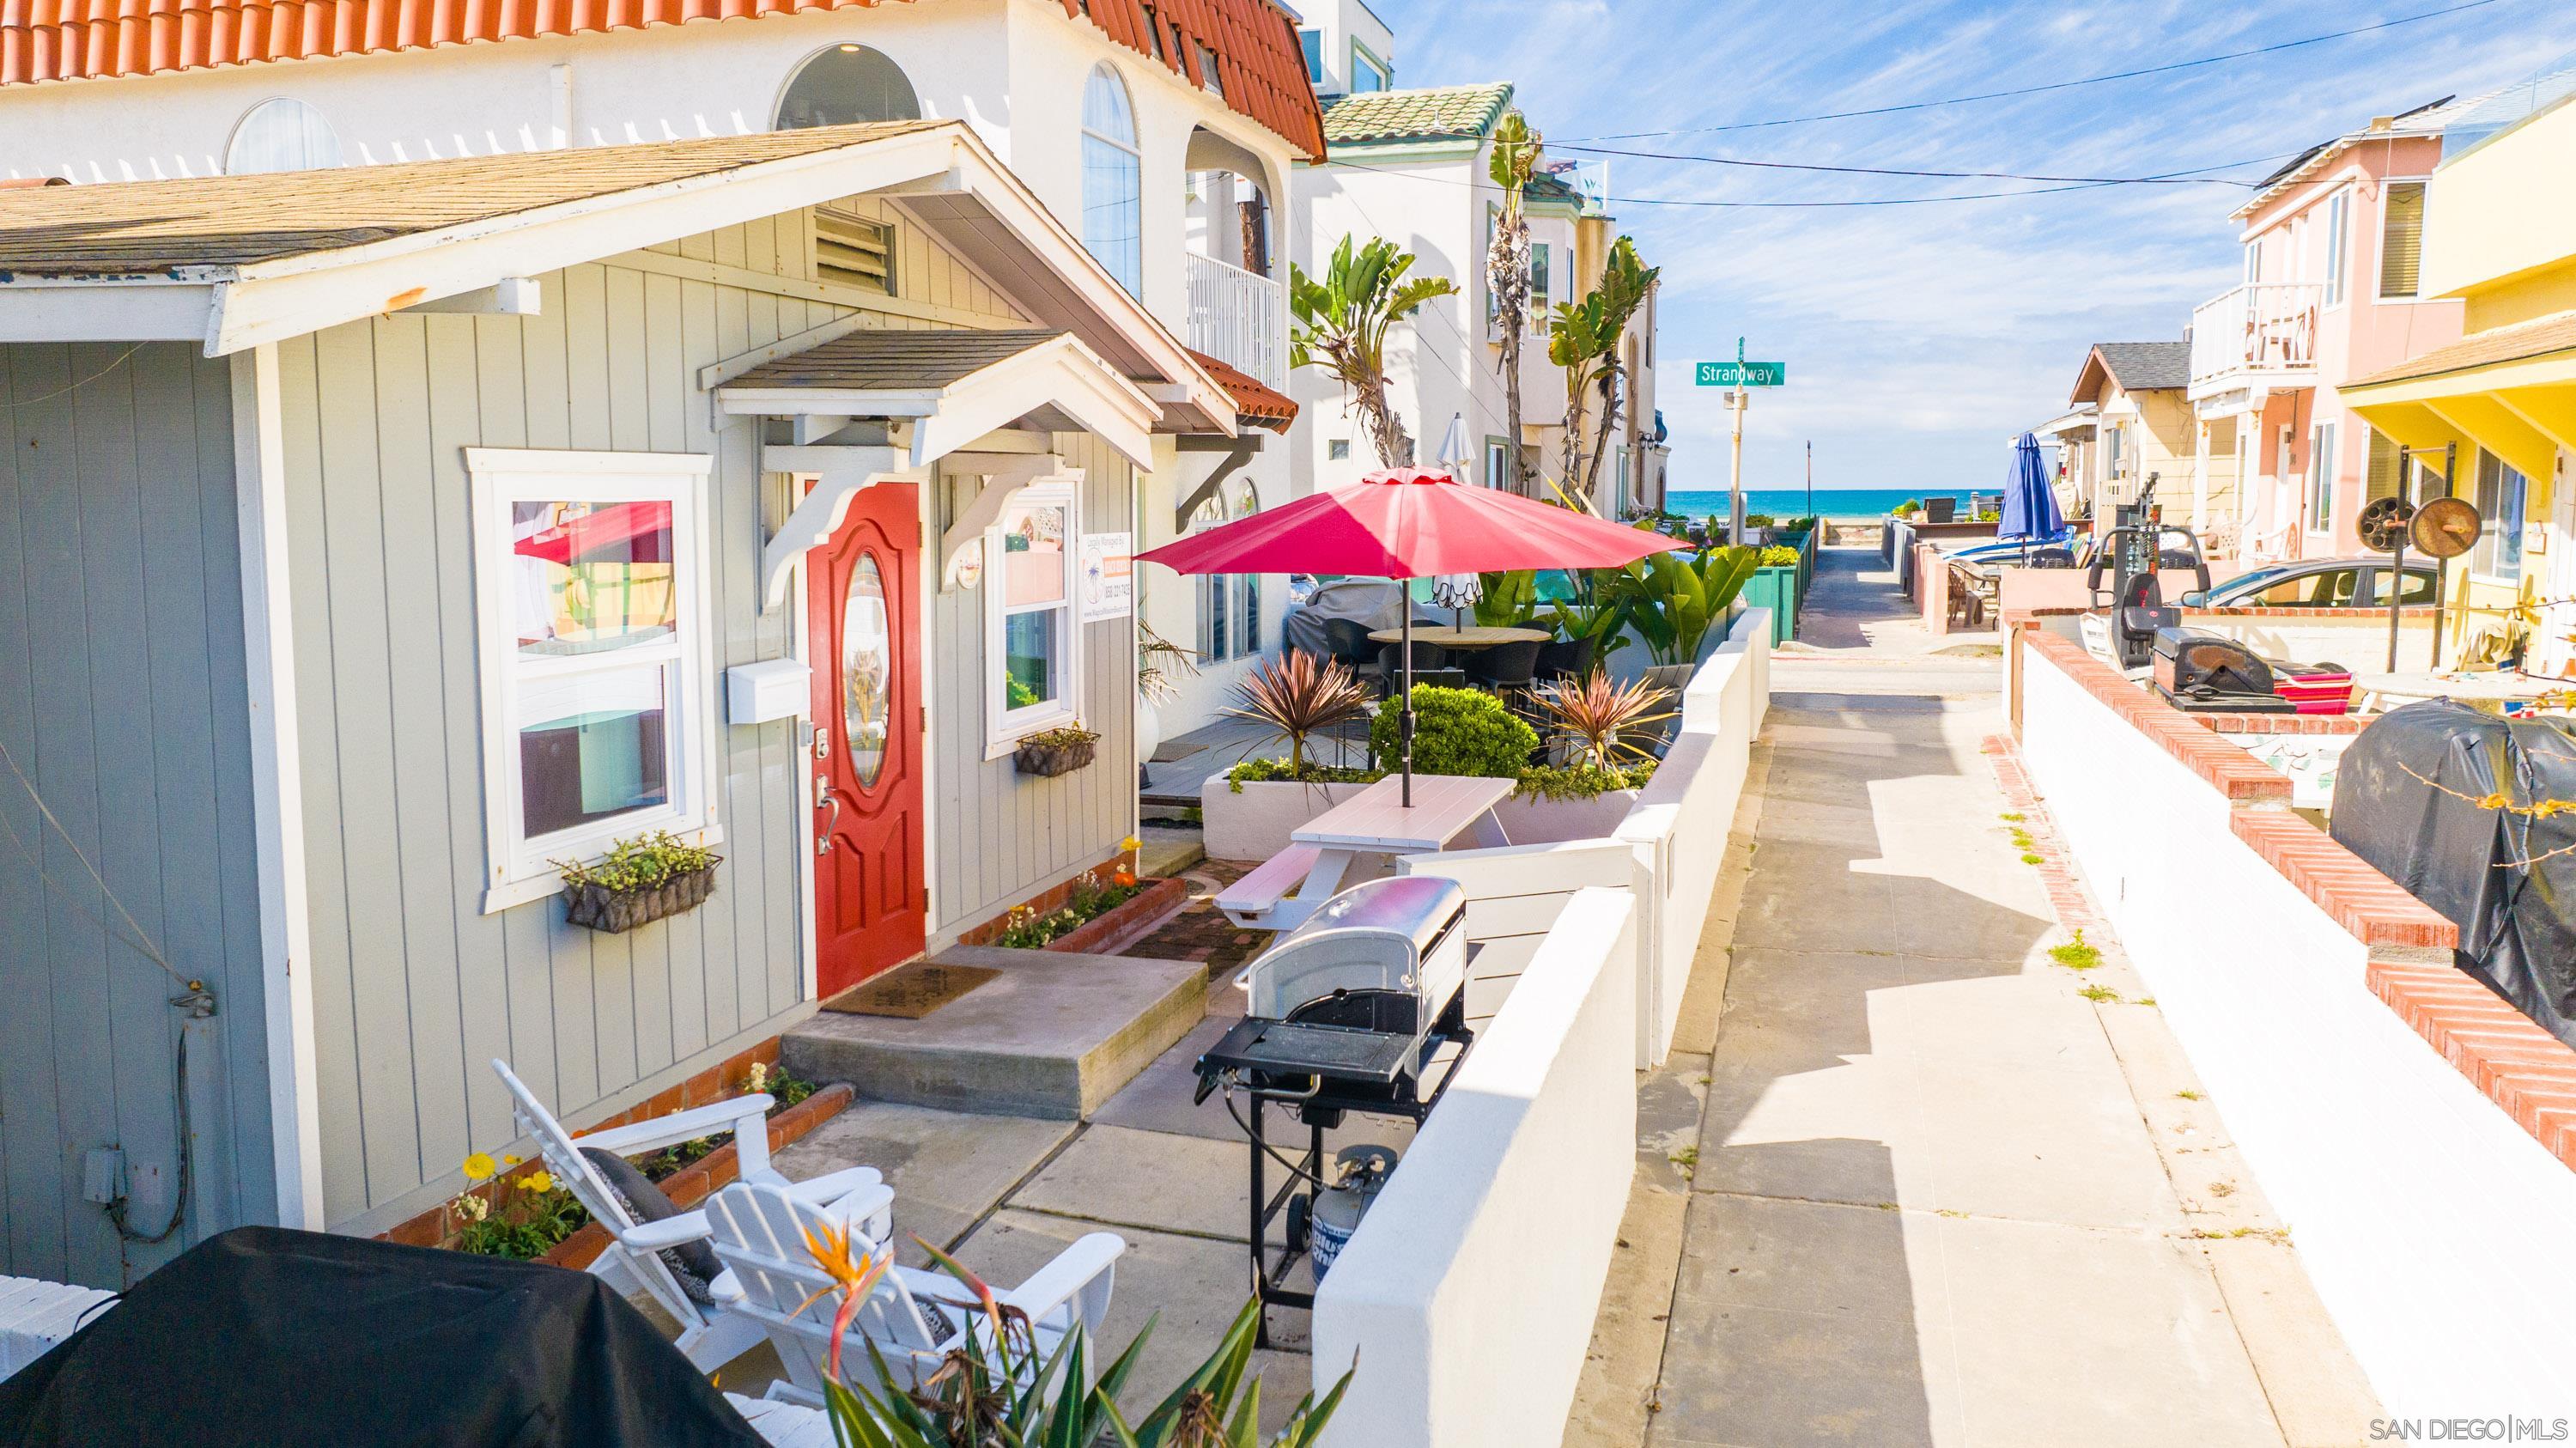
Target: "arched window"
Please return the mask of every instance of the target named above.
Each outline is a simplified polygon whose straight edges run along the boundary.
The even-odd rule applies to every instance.
[[[782,130],[845,124],[920,119],[922,113],[917,93],[901,69],[883,53],[860,45],[846,43],[812,56],[799,68],[780,99],[774,128]]]
[[[1086,247],[1132,295],[1141,294],[1141,161],[1134,118],[1127,91],[1108,64],[1095,68],[1086,86],[1083,108],[1083,233]]]
[[[225,172],[235,175],[336,168],[344,164],[340,142],[332,127],[313,106],[290,98],[272,98],[251,109],[237,127],[225,153]]]

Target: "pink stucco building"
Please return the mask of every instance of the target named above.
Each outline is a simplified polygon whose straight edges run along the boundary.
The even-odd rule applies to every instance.
[[[2244,280],[2194,311],[2188,397],[2194,412],[2194,481],[2225,475],[2240,479],[2231,509],[2201,520],[2212,541],[2253,560],[2326,556],[2359,550],[2354,521],[2366,501],[2398,490],[2396,447],[2341,404],[2338,388],[2460,338],[2462,303],[2422,295],[2418,277],[2429,178],[2442,155],[2444,119],[2457,108],[2437,103],[2326,141],[2281,168],[2233,216],[2242,226]]]

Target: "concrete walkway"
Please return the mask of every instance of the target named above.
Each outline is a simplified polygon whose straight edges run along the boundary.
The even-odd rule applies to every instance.
[[[2056,849],[2037,811],[2008,802],[1980,745],[2001,730],[1993,660],[1935,654],[1870,550],[1827,552],[1803,633],[1832,643],[1775,660],[1773,708],[1739,825],[1742,847],[1705,939],[1680,1054],[1645,1083],[1638,1178],[1570,1444],[1678,1448],[1772,1444],[2297,1445],[2362,1442],[2375,1407],[2269,1210],[2153,1004],[2108,939],[2099,964],[2072,970],[2047,953],[2065,940],[2033,864]]]

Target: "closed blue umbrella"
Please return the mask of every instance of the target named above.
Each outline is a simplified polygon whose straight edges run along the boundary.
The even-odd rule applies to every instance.
[[[2035,436],[2025,432],[2015,445],[2011,470],[2004,495],[1998,540],[2053,541],[2066,529]]]

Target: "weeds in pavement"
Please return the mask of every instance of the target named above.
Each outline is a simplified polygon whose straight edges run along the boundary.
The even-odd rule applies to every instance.
[[[2101,962],[2101,951],[2085,941],[2083,931],[2079,928],[2073,932],[2071,941],[2051,948],[2048,953],[2054,962],[2071,970],[2082,971],[2096,968]]]

